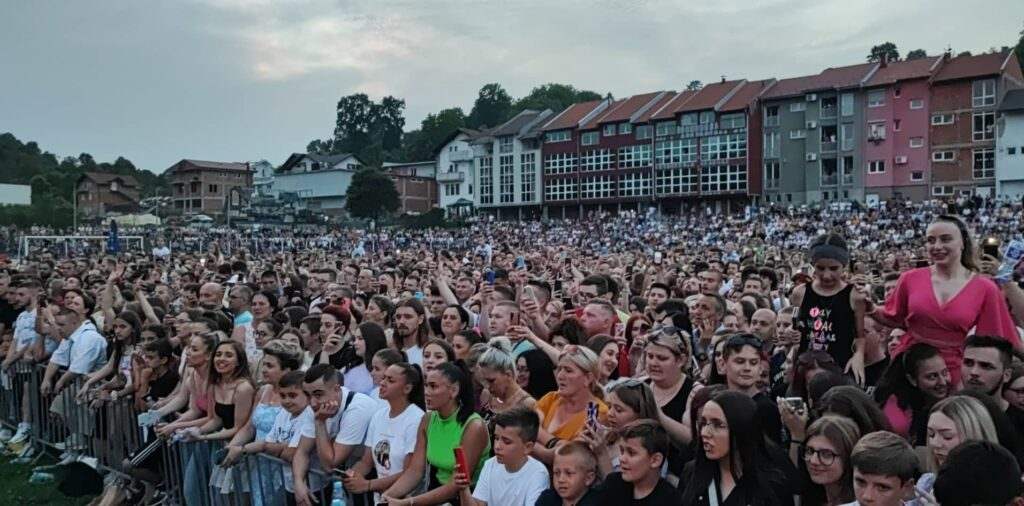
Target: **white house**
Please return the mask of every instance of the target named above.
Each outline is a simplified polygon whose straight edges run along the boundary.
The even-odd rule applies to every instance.
[[[1024,89],[1013,89],[1006,92],[998,109],[1000,116],[998,123],[996,142],[996,158],[995,162],[996,176],[996,191],[998,196],[1018,200],[1024,199]]]
[[[501,125],[482,133],[478,138],[472,141],[475,159],[477,195],[476,204],[482,210],[487,210],[501,218],[540,217],[543,193],[541,163],[541,126],[554,116],[552,111],[524,110]]]
[[[330,215],[344,214],[345,197],[348,188],[356,171],[364,165],[354,154],[343,154],[329,155],[294,153],[285,162],[274,175],[273,190],[278,196],[285,198],[285,193],[294,195],[300,207]]]
[[[273,184],[275,173],[273,164],[266,160],[260,160],[249,163],[253,171],[253,189],[254,195],[258,195],[265,196],[273,194]]]
[[[460,128],[451,134],[436,150],[436,179],[438,187],[438,203],[440,208],[450,214],[469,214],[477,204],[474,195],[474,179],[475,171],[473,151],[470,142],[478,136],[479,132],[466,128]]]

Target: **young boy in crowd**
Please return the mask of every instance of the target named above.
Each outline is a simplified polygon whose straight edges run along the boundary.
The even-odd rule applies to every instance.
[[[681,503],[681,496],[678,490],[661,477],[661,469],[669,449],[670,442],[666,432],[655,421],[643,420],[629,425],[621,431],[619,443],[620,447],[620,472],[609,474],[601,491],[598,503],[605,506],[624,506],[628,505],[645,506],[655,506]]]
[[[597,478],[597,458],[587,445],[578,441],[572,441],[557,448],[553,461],[552,472],[553,481],[552,488],[544,491],[538,499],[536,506],[594,506],[598,504],[597,495],[593,488]]]
[[[893,433],[885,431],[878,431],[863,436],[855,445],[851,454],[851,464],[853,468],[853,482],[856,501],[847,505],[874,506],[902,506],[904,498],[912,497],[915,481],[920,476],[920,463],[913,449],[905,439]]]
[[[135,391],[136,407],[139,410],[153,409],[157,402],[171,395],[179,383],[180,378],[177,369],[173,366],[173,347],[168,339],[158,339],[143,345],[142,359],[145,365],[140,374],[140,383]]]
[[[540,423],[537,413],[526,407],[513,409],[494,415],[494,456],[486,460],[480,473],[475,490],[471,494],[469,490],[469,477],[461,473],[455,473],[455,483],[461,487],[461,505],[466,506],[533,506],[543,491],[548,488],[549,478],[546,466],[529,455],[536,440]]]

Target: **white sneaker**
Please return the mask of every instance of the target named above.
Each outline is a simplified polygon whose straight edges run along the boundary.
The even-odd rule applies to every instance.
[[[14,433],[9,429],[2,429],[0,432],[0,443],[5,443],[9,442],[12,437]]]
[[[26,424],[20,424],[17,431],[13,436],[7,443],[19,443],[28,440],[31,434],[31,426]]]
[[[73,453],[69,453],[56,465],[67,465],[74,462],[78,461],[80,455]]]

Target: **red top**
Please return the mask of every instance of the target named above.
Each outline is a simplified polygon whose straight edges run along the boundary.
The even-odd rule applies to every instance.
[[[1003,295],[994,282],[984,276],[976,275],[951,299],[943,305],[939,305],[931,280],[931,268],[926,267],[911,270],[902,274],[894,291],[886,302],[883,313],[888,318],[901,323],[906,333],[894,353],[902,353],[912,344],[923,342],[938,348],[949,369],[953,385],[959,385],[963,345],[967,335],[973,328],[973,334],[1003,337],[1019,348],[1021,342]]]

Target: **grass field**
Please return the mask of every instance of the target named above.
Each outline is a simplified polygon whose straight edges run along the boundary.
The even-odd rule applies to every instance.
[[[77,498],[70,498],[65,496],[58,491],[55,483],[41,484],[30,484],[28,480],[32,473],[32,465],[20,465],[8,463],[11,457],[0,457],[0,506],[61,505],[75,506],[88,504],[92,499],[91,497]],[[43,458],[35,465],[48,465],[54,463],[53,459]]]

